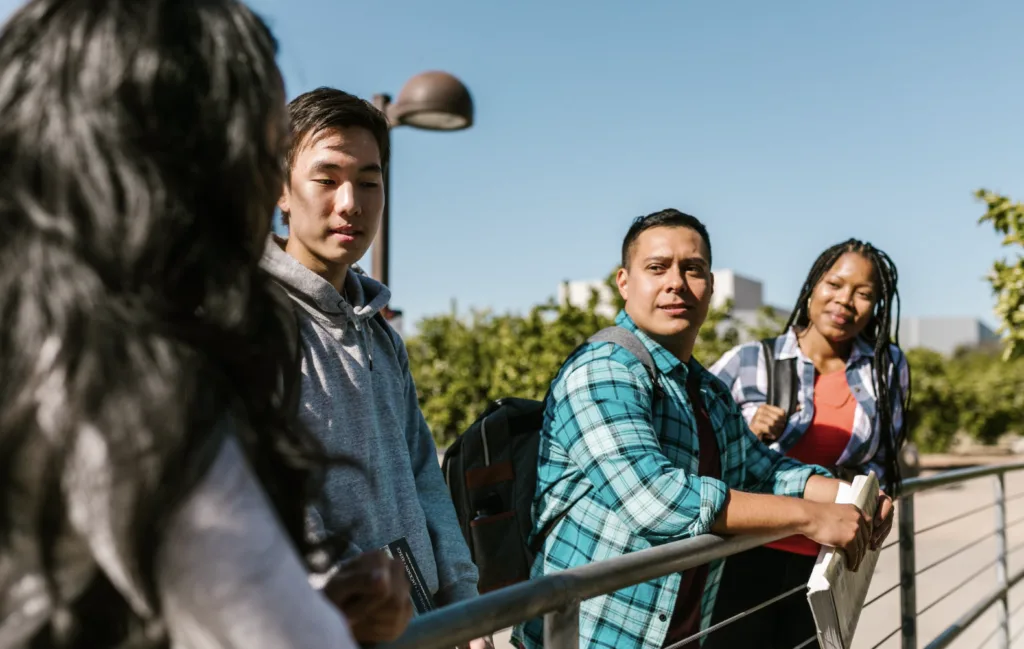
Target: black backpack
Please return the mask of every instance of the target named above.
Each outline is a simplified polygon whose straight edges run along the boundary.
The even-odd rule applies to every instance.
[[[479,573],[478,590],[483,593],[529,579],[532,564],[545,538],[565,513],[547,524],[532,543],[527,543],[533,527],[531,511],[536,489],[540,432],[543,425],[546,399],[539,401],[512,397],[499,399],[491,403],[484,412],[445,452],[442,467],[463,534]],[[654,360],[642,342],[629,330],[615,326],[601,330],[586,342],[611,342],[628,350],[643,363],[654,383],[656,400],[660,392]]]

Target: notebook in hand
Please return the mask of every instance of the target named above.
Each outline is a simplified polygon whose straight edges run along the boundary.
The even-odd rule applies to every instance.
[[[816,625],[819,644],[822,649],[849,649],[873,574],[879,552],[868,550],[856,572],[852,572],[847,569],[843,552],[831,547],[822,546],[808,582],[807,596]],[[878,501],[879,485],[876,475],[872,472],[865,476],[856,476],[851,485],[842,484],[835,500],[836,503],[852,503],[873,519]]]
[[[407,542],[404,537],[385,545],[382,549],[391,558],[402,562],[411,585],[411,596],[417,615],[421,615],[432,610],[436,607],[422,574]]]

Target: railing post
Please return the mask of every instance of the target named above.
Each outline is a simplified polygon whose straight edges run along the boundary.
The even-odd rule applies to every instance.
[[[579,603],[575,602],[562,609],[545,614],[544,619],[544,649],[579,649]]]
[[[1008,563],[1007,550],[1005,485],[1004,474],[996,474],[994,482],[995,499],[996,554],[996,576],[997,586],[1004,590],[996,605],[997,619],[999,629],[997,633],[998,645],[1001,649],[1008,649],[1010,642],[1010,631],[1008,611]]]
[[[916,573],[915,548],[914,495],[910,494],[899,499],[898,521],[899,539],[900,589],[902,640],[902,649],[917,649],[916,608]]]

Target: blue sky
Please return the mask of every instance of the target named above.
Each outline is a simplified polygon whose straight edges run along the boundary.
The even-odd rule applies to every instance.
[[[971,193],[982,185],[1024,199],[1023,1],[1008,0],[880,2],[744,1],[709,3],[651,0],[640,3],[571,0],[339,2],[335,0],[253,0],[280,40],[280,61],[290,97],[318,85],[333,85],[367,97],[378,91],[396,94],[408,77],[427,69],[453,72],[471,88],[476,106],[476,126],[460,133],[430,133],[402,127],[393,133],[392,202],[392,303],[413,319],[447,310],[455,297],[462,312],[470,307],[521,310],[554,294],[561,279],[602,278],[612,267],[630,218],[671,205],[697,215],[709,225],[716,265],[764,280],[767,301],[788,307],[819,250],[852,235],[869,240],[889,253],[899,266],[904,312],[914,315],[975,315],[991,322],[992,297],[983,277],[1001,249],[992,228],[975,225],[983,209]]]
[[[280,61],[291,95],[325,83],[368,97],[378,91],[396,94],[407,78],[424,69],[442,69],[457,75],[473,91],[477,125],[462,133],[429,133],[401,127],[393,133],[392,204],[393,304],[412,318],[448,309],[453,297],[461,308],[523,309],[555,293],[560,280],[603,277],[613,266],[629,218],[671,205],[695,214],[709,224],[717,266],[761,278],[768,302],[790,306],[815,255],[828,245],[855,235],[888,251],[899,267],[904,312],[914,315],[976,315],[992,323],[992,297],[983,277],[1001,249],[993,230],[975,224],[982,211],[971,192],[982,185],[1024,198],[1024,89],[1022,85],[1024,3],[1012,1],[818,2],[561,2],[406,1],[343,3],[320,0],[257,0],[252,4],[269,20],[281,43]]]

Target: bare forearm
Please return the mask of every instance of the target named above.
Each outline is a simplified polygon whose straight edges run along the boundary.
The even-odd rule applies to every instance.
[[[808,526],[810,515],[807,505],[801,498],[750,493],[734,490],[730,490],[726,505],[712,526],[712,531],[717,534],[764,534],[777,532],[788,534],[800,533]]]
[[[838,492],[839,486],[841,481],[816,475],[812,475],[808,480],[805,487],[803,498],[809,501],[821,503],[834,503]]]

